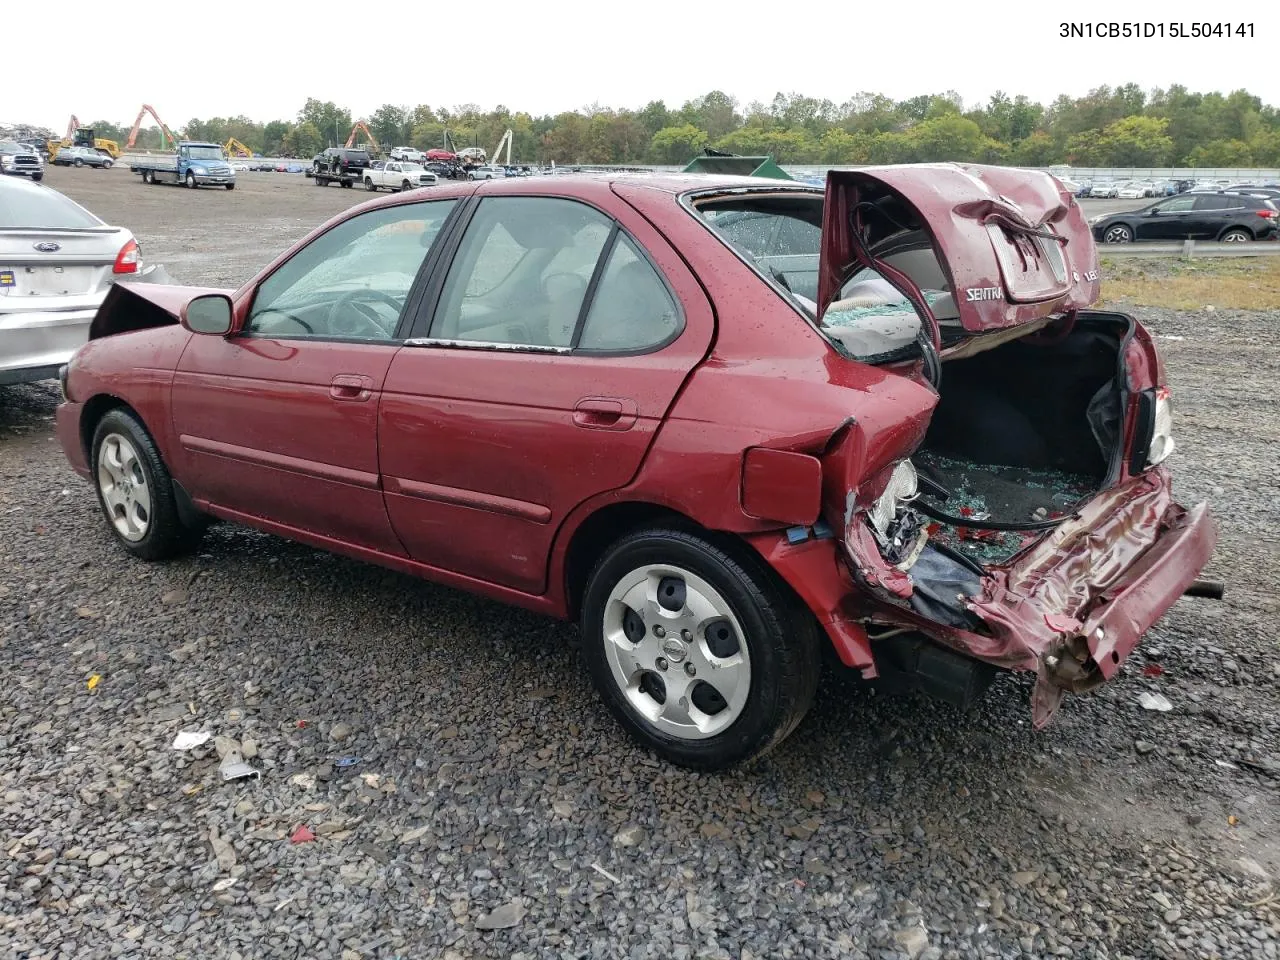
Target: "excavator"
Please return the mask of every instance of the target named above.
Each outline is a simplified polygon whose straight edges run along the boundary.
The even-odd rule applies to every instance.
[[[363,121],[357,121],[353,126],[345,144],[345,148],[352,148],[356,146],[357,134],[363,132],[368,143],[368,151],[371,156],[376,156],[380,153],[378,142],[367,126]]]
[[[126,148],[130,150],[134,148],[139,132],[141,124],[145,114],[149,113],[161,130],[164,141],[164,145],[176,150],[178,140],[161,119],[151,105],[143,103],[128,137]]]
[[[242,143],[233,137],[230,137],[222,147],[229,157],[233,157],[253,158],[253,152]]]
[[[109,139],[95,137],[93,128],[81,126],[77,116],[71,115],[66,134],[61,140],[53,139],[46,141],[46,150],[52,160],[62,147],[83,146],[92,148],[114,160],[118,159],[122,152],[117,142]]]
[[[511,154],[513,134],[512,129],[507,129],[500,140],[497,147],[493,151],[490,157],[492,163],[507,166],[511,166]],[[506,158],[504,162],[500,159],[504,146],[506,150]]]

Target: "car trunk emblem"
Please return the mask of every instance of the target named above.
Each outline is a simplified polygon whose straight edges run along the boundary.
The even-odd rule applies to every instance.
[[[59,251],[61,247],[60,243],[49,241],[32,244],[37,251],[45,253],[53,253]]]

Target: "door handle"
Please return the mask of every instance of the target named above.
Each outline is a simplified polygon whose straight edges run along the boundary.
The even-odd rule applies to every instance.
[[[338,375],[333,377],[329,389],[330,398],[337,400],[360,402],[367,401],[372,395],[372,378],[359,375]]]
[[[637,420],[637,407],[634,401],[624,398],[590,397],[579,400],[573,411],[574,424],[585,428],[624,431],[631,428]]]

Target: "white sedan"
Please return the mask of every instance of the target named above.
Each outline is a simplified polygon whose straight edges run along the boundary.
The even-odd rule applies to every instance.
[[[1116,196],[1120,199],[1143,199],[1146,195],[1146,188],[1143,184],[1137,183],[1126,183],[1121,186],[1117,192]]]
[[[0,384],[14,384],[52,378],[87,339],[92,319],[115,282],[120,280],[167,281],[166,271],[153,267],[144,271],[139,246],[129,230],[107,224],[56,190],[5,176],[0,179]]]

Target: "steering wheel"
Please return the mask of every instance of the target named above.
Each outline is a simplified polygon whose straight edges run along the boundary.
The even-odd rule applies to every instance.
[[[387,330],[383,327],[377,314],[366,301],[382,301],[392,306],[398,315],[402,307],[401,303],[389,295],[373,289],[361,288],[341,294],[333,303],[327,316],[327,326],[331,332],[355,336],[370,336],[380,339],[387,339],[389,335]]]

